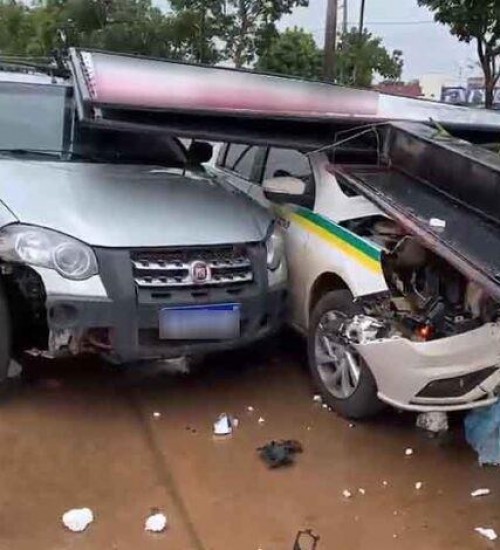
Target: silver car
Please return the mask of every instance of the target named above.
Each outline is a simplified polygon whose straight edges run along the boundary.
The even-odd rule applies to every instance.
[[[281,235],[270,214],[233,188],[210,178],[201,165],[210,155],[210,145],[196,142],[188,149],[177,139],[162,133],[125,132],[108,128],[97,129],[80,126],[76,118],[71,78],[45,78],[38,75],[25,75],[21,78],[0,71],[0,380],[5,378],[11,355],[27,352],[51,357],[91,352],[120,363],[144,359],[184,357],[243,345],[273,333],[283,321],[286,298],[286,268]]]

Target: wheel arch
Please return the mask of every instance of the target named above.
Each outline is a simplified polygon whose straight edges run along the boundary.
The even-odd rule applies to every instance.
[[[336,273],[329,271],[330,272],[325,272],[318,276],[311,287],[309,295],[307,310],[308,322],[315,307],[323,295],[329,292],[337,290],[347,290],[352,293],[351,289],[344,279]]]

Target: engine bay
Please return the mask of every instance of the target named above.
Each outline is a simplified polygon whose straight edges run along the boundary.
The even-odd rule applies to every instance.
[[[417,237],[409,233],[395,221],[381,216],[352,220],[344,224],[346,228],[382,247],[382,268],[390,293],[389,299],[369,301],[367,313],[377,318],[386,321],[391,333],[400,335],[418,341],[427,341],[459,334],[496,320],[500,311],[499,306],[477,283],[468,279],[454,267],[420,242]]]

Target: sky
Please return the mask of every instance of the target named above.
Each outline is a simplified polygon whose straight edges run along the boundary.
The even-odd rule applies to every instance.
[[[415,79],[429,73],[443,73],[460,81],[481,72],[477,67],[477,58],[474,46],[460,43],[457,38],[451,35],[447,28],[434,22],[431,12],[417,5],[417,0],[365,0],[365,26],[373,33],[383,38],[384,45],[391,50],[402,49],[405,62],[403,76],[405,80]],[[313,33],[319,45],[323,45],[326,8],[327,0],[310,0],[309,8],[297,8],[292,15],[284,17],[279,27],[298,26],[308,30]],[[358,26],[359,22],[360,0],[346,0],[348,8],[348,20],[351,26]],[[342,12],[339,8],[339,18],[342,19]],[[343,5],[343,0],[339,0],[339,6]]]

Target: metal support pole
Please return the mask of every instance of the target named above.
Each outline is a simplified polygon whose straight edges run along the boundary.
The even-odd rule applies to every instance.
[[[326,81],[334,81],[335,77],[335,65],[337,22],[338,0],[328,0],[327,7],[324,51],[324,61],[323,74]]]

